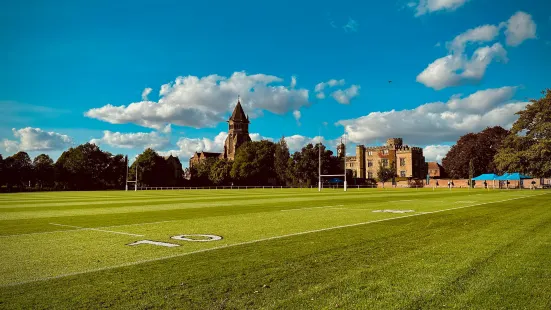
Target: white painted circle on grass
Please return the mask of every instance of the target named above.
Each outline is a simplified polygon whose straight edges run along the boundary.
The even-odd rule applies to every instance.
[[[204,234],[189,234],[187,235],[182,235],[172,236],[171,239],[186,241],[197,242],[207,242],[221,240],[222,238],[221,236]],[[199,239],[196,238],[201,238]]]

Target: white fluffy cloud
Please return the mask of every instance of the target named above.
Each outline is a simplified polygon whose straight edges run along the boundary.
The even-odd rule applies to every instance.
[[[359,95],[359,91],[360,87],[359,85],[350,85],[352,86],[348,88],[343,90],[338,90],[332,93],[331,95],[335,100],[341,104],[349,104],[351,99]]]
[[[461,85],[467,83],[474,83],[480,81],[483,77],[489,64],[495,59],[500,61],[507,62],[508,60],[506,51],[500,43],[496,43],[492,46],[478,48],[470,59],[467,59],[465,55],[461,54],[451,54],[436,60],[432,63],[422,72],[417,76],[416,80],[428,87],[438,90],[449,87]]]
[[[512,46],[518,46],[524,41],[528,39],[532,39],[536,38],[536,32],[537,26],[533,20],[531,15],[521,11],[517,11],[507,22],[502,23],[502,26],[506,27],[505,33],[506,37],[506,41],[507,45]]]
[[[220,132],[214,139],[204,138],[189,138],[183,137],[178,140],[177,145],[178,149],[161,152],[158,153],[163,156],[170,155],[179,157],[186,162],[192,157],[195,152],[199,152],[203,151],[208,152],[222,152],[223,150],[225,140],[227,136],[227,132]]]
[[[466,55],[465,51],[470,43],[482,43],[494,41],[499,36],[500,29],[506,28],[505,33],[508,45],[517,46],[525,40],[531,38],[535,38],[536,25],[532,20],[530,15],[523,12],[518,12],[506,22],[502,23],[498,26],[492,25],[485,25],[471,29],[457,36],[450,42],[446,44],[449,51],[448,55],[437,59],[426,67],[415,79],[426,86],[439,90],[448,87],[471,83],[479,82],[484,76],[487,68],[494,60],[504,62],[508,62],[507,53],[501,43],[495,43],[490,46],[478,47],[470,58]]]
[[[425,161],[428,162],[437,162],[441,163],[442,159],[444,158],[451,148],[451,146],[449,145],[429,145],[423,148],[423,154],[425,157]]]
[[[408,3],[408,6],[416,9],[416,13],[415,16],[420,16],[425,14],[443,10],[446,11],[453,11],[460,7],[464,5],[468,0],[421,0],[417,1]]]
[[[152,88],[145,88],[143,92],[142,93],[142,101],[146,101],[148,100],[147,97],[151,92],[152,90]]]
[[[352,84],[349,88],[345,89],[339,89],[331,93],[331,97],[332,97],[338,102],[342,104],[349,104],[351,99],[357,96],[359,93],[360,86]],[[318,99],[325,99],[326,97],[324,91],[325,89],[345,85],[346,83],[344,79],[337,80],[332,78],[330,81],[324,82],[319,83],[316,85],[314,90]]]
[[[511,101],[515,88],[511,87],[504,87],[499,89],[491,89],[479,91],[463,98],[457,95],[452,97],[447,103],[442,102],[428,103],[411,110],[376,112],[354,119],[342,120],[337,123],[345,127],[351,141],[366,144],[372,143],[377,139],[383,140],[389,137],[403,137],[406,144],[426,145],[454,141],[466,133],[480,131],[489,126],[499,125],[509,129],[517,118],[515,113],[525,108],[528,103]]]
[[[293,110],[293,115],[298,125],[300,126],[300,124],[301,112],[299,110],[295,110],[294,112]]]
[[[494,40],[499,34],[499,27],[492,25],[484,25],[469,30],[455,37],[450,44],[449,48],[456,53],[462,53],[468,43],[476,43],[489,42]]]
[[[103,133],[103,137],[98,139],[93,139],[89,142],[99,145],[104,143],[114,147],[123,148],[139,148],[143,149],[148,148],[161,149],[169,145],[169,138],[161,135],[156,132],[145,133],[141,132],[135,133],[122,133],[118,132],[104,131]]]
[[[332,79],[326,82],[322,82],[318,83],[315,87],[315,92],[322,92],[325,88],[330,87],[341,86],[345,84],[345,80],[343,79],[338,80],[334,79]]]
[[[133,123],[143,126],[160,130],[168,124],[172,124],[197,128],[211,127],[224,120],[226,114],[232,110],[235,105],[237,96],[241,96],[241,102],[245,110],[252,115],[260,113],[263,109],[278,114],[283,114],[309,104],[308,98],[309,94],[308,89],[297,89],[280,85],[283,81],[280,77],[262,74],[249,75],[244,72],[234,72],[230,78],[217,75],[211,75],[203,77],[190,76],[177,78],[174,83],[165,84],[160,87],[158,102],[145,100],[121,106],[108,105],[87,111],[84,115],[114,124]],[[296,84],[296,79],[290,82]]]
[[[16,130],[14,127],[12,130],[14,137],[19,140],[12,140],[4,139],[1,144],[7,153],[13,153],[19,151],[45,151],[62,150],[72,145],[72,140],[69,136],[53,132],[48,132],[38,128],[27,127]]]

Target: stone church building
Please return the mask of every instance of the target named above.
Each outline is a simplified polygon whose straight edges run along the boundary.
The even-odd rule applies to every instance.
[[[191,159],[190,157],[189,166],[190,168],[203,160],[210,158],[214,158],[234,160],[237,149],[246,142],[252,141],[249,135],[249,125],[250,123],[248,115],[246,115],[242,107],[239,98],[237,104],[228,122],[228,135],[225,141],[223,153],[205,152],[196,152]]]
[[[356,145],[356,156],[346,156],[346,169],[352,171],[352,176],[357,179],[376,179],[379,168],[379,164],[385,167],[394,167],[397,176],[404,178],[424,179],[426,175],[426,166],[422,148],[403,145],[403,138],[392,138],[387,140],[386,146],[366,147],[363,145]],[[237,149],[246,142],[252,141],[249,135],[249,118],[245,113],[238,98],[237,103],[231,116],[228,121],[228,135],[225,141],[223,153],[207,152],[197,152],[190,158],[189,163],[190,168],[208,158],[234,160]],[[344,144],[340,143],[337,147],[337,156],[342,158],[346,154]]]

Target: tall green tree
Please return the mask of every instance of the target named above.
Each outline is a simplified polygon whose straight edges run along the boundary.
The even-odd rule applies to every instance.
[[[321,174],[333,174],[335,169],[336,160],[332,158],[333,152],[329,150],[322,144],[318,143],[315,146],[310,143],[304,147],[299,151],[295,152],[292,157],[289,164],[289,173],[292,177],[292,183],[296,186],[309,186],[316,185],[318,181],[319,170],[318,166],[320,162],[319,158],[321,153]],[[342,173],[344,169],[340,171]]]
[[[4,160],[2,156],[2,154],[0,154],[0,187],[2,187],[5,183],[6,172]]]
[[[452,178],[468,178],[469,174],[469,163],[472,159],[474,167],[474,174],[477,175],[484,173],[493,173],[498,172],[493,160],[495,155],[500,148],[505,138],[510,133],[498,125],[494,127],[489,127],[478,133],[469,133],[461,137],[442,160],[442,165],[447,174]]]
[[[204,159],[190,168],[191,180],[191,184],[194,186],[209,186],[213,184],[210,178],[211,171],[213,166],[214,166],[218,159],[216,158],[208,158],[210,157]]]
[[[233,163],[225,159],[217,159],[211,167],[209,174],[209,179],[213,184],[218,185],[229,185],[231,182],[231,171]]]
[[[384,189],[384,183],[387,182],[396,176],[395,170],[389,167],[384,167],[381,162],[379,165],[377,173],[377,178],[380,183],[381,181]]]
[[[255,141],[247,142],[238,149],[232,166],[231,175],[232,179],[242,185],[264,185],[272,183],[273,184],[276,179],[276,174],[274,166],[275,154],[275,145],[272,141],[263,140],[261,141]]]
[[[288,178],[289,163],[290,155],[288,146],[284,137],[282,137],[275,146],[275,155],[274,167],[277,178],[278,183],[281,185],[286,185]]]
[[[8,186],[16,186],[22,188],[24,188],[28,186],[32,178],[33,169],[31,160],[29,156],[26,152],[21,151],[11,156],[6,158],[5,162],[6,174]]]
[[[547,89],[542,92],[543,97],[537,100],[531,100],[531,103],[523,110],[516,113],[519,117],[513,125],[509,135],[505,139],[501,148],[496,155],[494,161],[500,171],[507,172],[521,172],[529,175],[533,177],[551,177],[551,89]]]
[[[166,162],[164,158],[151,148],[148,148],[138,155],[136,159],[130,167],[129,178],[135,181],[136,169],[138,169],[137,176],[138,174],[138,186],[155,187],[168,186],[168,179],[171,176],[166,172],[168,171]]]
[[[56,172],[56,182],[59,187],[63,189],[86,190],[113,188],[113,183],[111,175],[113,167],[112,153],[102,151],[96,144],[86,143],[70,149],[62,153],[56,162],[55,166]],[[121,169],[125,170],[123,162]],[[118,155],[119,160],[124,157]],[[117,172],[117,175],[122,173]]]
[[[36,156],[33,161],[34,175],[34,179],[35,183],[38,188],[52,188],[54,184],[55,177],[54,176],[54,162],[48,155],[44,154],[39,154],[41,155]]]

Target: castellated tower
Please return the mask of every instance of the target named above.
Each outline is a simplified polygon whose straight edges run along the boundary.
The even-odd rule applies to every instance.
[[[236,152],[239,147],[246,142],[251,141],[248,127],[250,123],[249,118],[245,114],[238,98],[237,104],[231,116],[227,122],[229,122],[228,135],[225,141],[224,152],[223,157],[227,159],[234,160]]]

